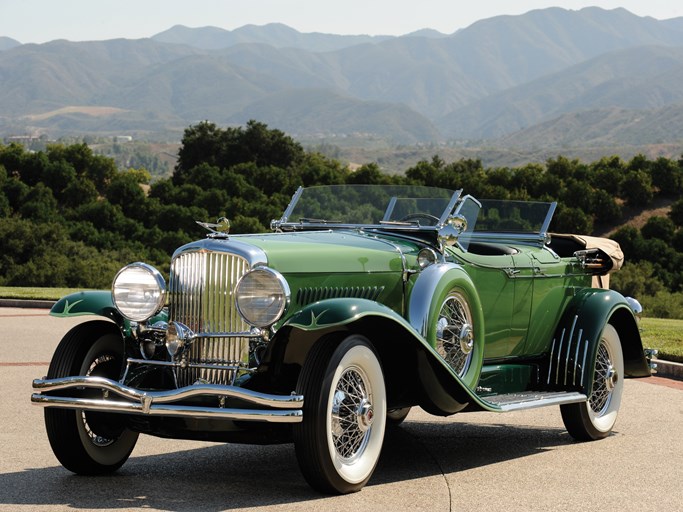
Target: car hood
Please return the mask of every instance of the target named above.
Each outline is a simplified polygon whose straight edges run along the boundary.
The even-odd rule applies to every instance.
[[[266,254],[268,265],[283,273],[338,273],[401,272],[404,266],[404,257],[402,253],[415,251],[415,246],[404,242],[390,241],[376,236],[358,233],[353,231],[325,231],[321,232],[278,233],[254,235],[237,235],[230,238],[259,248]]]

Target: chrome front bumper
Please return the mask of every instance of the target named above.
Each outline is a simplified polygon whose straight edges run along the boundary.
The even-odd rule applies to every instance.
[[[303,420],[303,396],[294,394],[287,396],[265,394],[229,385],[199,384],[166,391],[143,391],[123,385],[116,381],[102,377],[88,376],[81,376],[45,380],[37,379],[33,381],[33,389],[40,392],[31,394],[31,402],[40,406],[117,413],[175,417],[212,418],[246,421],[255,421],[285,423],[297,423]],[[99,389],[102,393],[102,398],[89,398],[62,396],[40,393],[71,389],[80,391],[84,388]],[[214,407],[197,406],[176,403],[197,396],[216,397],[221,405]],[[249,409],[227,408],[221,406],[227,398],[237,399],[261,408]]]

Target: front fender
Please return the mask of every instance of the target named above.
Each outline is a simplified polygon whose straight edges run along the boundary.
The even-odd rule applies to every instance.
[[[316,302],[303,308],[286,320],[283,327],[292,327],[307,331],[343,326],[369,316],[387,318],[402,325],[407,331],[411,331],[414,336],[419,336],[407,321],[393,310],[384,305],[368,299],[348,298],[338,298]]]
[[[596,355],[602,331],[607,323],[613,324],[619,335],[624,355],[624,368],[627,377],[648,377],[650,373],[643,351],[642,342],[635,317],[626,299],[616,291],[603,289],[584,289],[579,292],[569,304],[558,325],[551,349],[547,383],[552,386],[570,387],[578,387],[588,394],[591,390]]]
[[[117,314],[110,291],[84,291],[71,294],[61,298],[51,308],[50,315],[57,317],[68,317],[86,315],[96,315],[111,318]]]
[[[107,318],[115,322],[125,335],[130,334],[131,322],[123,317],[118,311],[114,305],[110,291],[102,291],[96,290],[77,292],[63,297],[54,304],[50,311],[50,316],[61,317],[70,317],[86,315],[94,315]],[[148,321],[151,323],[158,321],[167,321],[167,311],[164,310]]]
[[[288,319],[279,329],[273,341],[276,346],[271,347],[271,357],[279,352],[279,358],[290,363],[302,364],[309,349],[321,336],[336,332],[356,333],[364,335],[370,339],[380,355],[388,387],[398,395],[417,393],[421,405],[435,414],[452,414],[470,404],[479,409],[498,410],[479,398],[453,371],[427,340],[407,321],[392,309],[371,300],[351,298],[340,298],[322,301],[308,305]]]

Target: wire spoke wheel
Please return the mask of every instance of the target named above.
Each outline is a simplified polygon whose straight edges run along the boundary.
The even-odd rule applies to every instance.
[[[382,447],[387,414],[385,384],[381,365],[373,347],[367,339],[358,335],[350,335],[342,341],[333,336],[324,338],[317,342],[308,354],[299,378],[298,391],[305,395],[303,421],[294,426],[294,438],[297,457],[303,475],[313,488],[326,493],[340,494],[358,491],[366,484],[375,469]]]
[[[339,457],[351,462],[357,454],[362,453],[362,449],[368,436],[369,428],[372,424],[373,412],[371,398],[366,390],[366,377],[360,368],[349,368],[342,375],[338,383],[333,397],[332,410],[331,431],[334,445]]]
[[[453,291],[446,298],[441,307],[437,321],[436,336],[436,350],[444,359],[459,377],[463,377],[468,371],[472,358],[475,340],[474,335],[471,311],[467,301],[463,294],[458,291]]]
[[[615,386],[616,372],[612,363],[608,349],[605,343],[601,340],[596,359],[593,386],[593,391],[589,402],[592,410],[598,416],[604,413],[608,406]]]
[[[576,439],[584,441],[600,439],[606,437],[611,432],[616,421],[623,390],[623,379],[624,373],[623,354],[618,333],[612,325],[607,324],[603,330],[597,350],[593,375],[592,390],[588,402],[562,405],[561,410],[563,421],[570,435]]]

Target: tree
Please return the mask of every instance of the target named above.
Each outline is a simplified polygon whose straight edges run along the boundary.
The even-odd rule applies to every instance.
[[[652,180],[652,184],[659,190],[659,194],[666,197],[680,197],[683,184],[683,172],[678,163],[666,158],[660,157],[651,165],[650,173]]]
[[[652,201],[654,194],[651,177],[644,171],[638,170],[628,172],[623,181],[621,189],[621,195],[629,206],[636,207],[646,206]]]
[[[47,222],[55,219],[58,215],[58,204],[50,189],[40,182],[26,194],[24,202],[19,209],[20,216],[39,222]]]
[[[221,129],[214,124],[206,121],[185,130],[173,179],[175,184],[182,184],[187,182],[188,175],[194,167],[205,164],[223,169],[228,169],[239,164],[252,163],[259,167],[274,167],[286,169],[302,161],[305,154],[303,147],[281,131],[268,128],[266,124],[251,120],[243,127]]]
[[[683,199],[679,199],[679,200],[672,204],[670,212],[668,214],[669,217],[673,222],[676,226],[683,227]]]
[[[381,172],[378,165],[373,163],[362,166],[354,172],[348,175],[347,179],[347,183],[352,184],[387,184],[391,182],[391,178],[386,174]]]
[[[555,214],[552,223],[552,231],[563,233],[570,233],[587,234],[592,232],[593,224],[591,218],[581,210],[577,208],[558,205],[558,210]]]
[[[667,217],[653,216],[648,219],[646,223],[641,229],[642,236],[646,239],[659,239],[670,244],[673,239],[676,227],[671,219]]]
[[[125,171],[117,173],[113,178],[107,188],[106,196],[109,202],[114,205],[118,205],[126,216],[141,220],[140,212],[143,211],[143,206],[146,201],[146,195],[141,186],[140,180],[145,178],[137,173]]]

